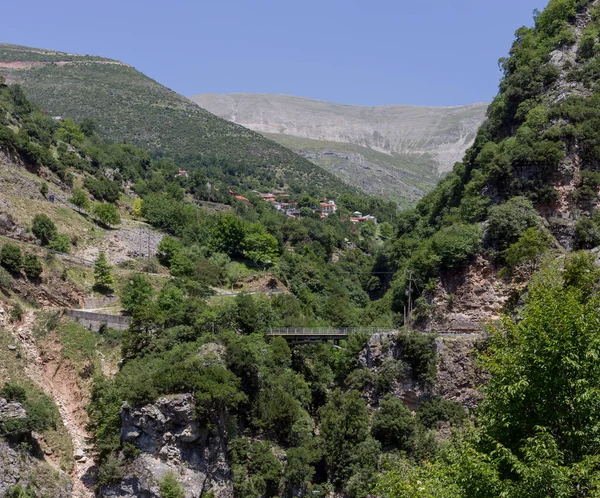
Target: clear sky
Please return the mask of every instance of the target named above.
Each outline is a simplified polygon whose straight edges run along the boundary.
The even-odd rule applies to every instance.
[[[548,0],[185,0],[97,0],[31,0],[3,2],[0,41],[77,53],[100,55],[125,61],[180,94],[210,93],[281,93],[356,105],[402,104],[451,106],[491,100],[496,93],[500,74],[496,60],[508,53],[515,30],[522,25],[531,25],[533,8],[543,9]]]

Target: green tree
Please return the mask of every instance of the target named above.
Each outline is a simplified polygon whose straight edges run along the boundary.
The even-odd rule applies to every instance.
[[[390,223],[386,222],[382,222],[379,227],[380,233],[381,238],[384,240],[388,240],[393,238],[394,234],[394,229],[393,227]]]
[[[92,213],[95,218],[102,224],[107,227],[115,226],[121,224],[121,218],[118,210],[115,205],[107,203],[101,203],[99,202],[94,205]]]
[[[370,239],[374,237],[377,231],[377,226],[375,222],[371,220],[368,220],[360,224],[359,229],[360,234],[364,237],[368,239]]]
[[[49,189],[48,186],[49,185],[45,182],[41,182],[40,185],[40,192],[43,197],[47,197]]]
[[[181,243],[176,239],[172,237],[168,236],[164,236],[161,240],[158,246],[157,251],[157,257],[160,263],[165,266],[169,267],[174,256],[182,251],[183,247]]]
[[[532,227],[523,232],[517,241],[508,248],[505,252],[505,257],[507,264],[511,267],[525,266],[528,270],[533,271],[538,268],[541,258],[550,248],[551,238],[547,232],[540,228],[536,227]]]
[[[213,252],[219,252],[227,254],[231,256],[243,253],[242,252],[245,235],[245,229],[242,220],[232,215],[226,215],[219,218],[216,222],[210,234],[209,244]]]
[[[142,217],[143,207],[143,203],[142,199],[138,197],[134,200],[132,208],[132,215],[137,219],[141,219]]]
[[[523,197],[515,197],[504,203],[491,207],[489,211],[487,235],[488,239],[496,246],[498,250],[504,250],[513,243],[516,242],[522,233],[529,228],[540,226],[541,222],[538,214],[530,200]]]
[[[47,215],[39,214],[34,217],[32,225],[32,232],[35,237],[41,241],[42,245],[47,245],[51,239],[52,239],[58,234],[57,229],[55,225]]]
[[[275,237],[263,230],[251,232],[246,235],[243,242],[243,251],[245,256],[252,261],[263,264],[270,264],[275,262],[278,256],[278,243]]]
[[[346,483],[352,473],[352,462],[355,449],[368,435],[368,414],[366,404],[357,391],[342,393],[339,389],[332,392],[326,405],[320,409],[319,414],[321,422],[320,426],[325,459],[330,480],[337,486],[341,486]]]
[[[107,260],[106,256],[104,252],[100,252],[94,263],[94,271],[95,287],[101,290],[107,291],[112,289],[113,281],[112,272],[112,268],[109,264]]]
[[[4,245],[0,251],[0,264],[9,271],[15,273],[19,273],[22,265],[22,254],[20,249],[18,246],[9,243]]]
[[[121,298],[121,304],[127,311],[132,312],[136,307],[147,305],[151,300],[154,294],[154,290],[151,284],[145,276],[141,274],[136,274],[131,280],[126,283]]]
[[[470,257],[474,256],[479,252],[481,244],[481,231],[477,225],[454,224],[454,225],[442,229],[434,235],[431,242],[434,253],[440,258],[442,266],[449,269],[458,267],[466,262]]]
[[[410,410],[403,404],[401,400],[388,394],[381,402],[380,407],[375,413],[371,430],[373,437],[382,443],[384,447],[391,449],[409,450],[411,441],[415,434],[416,428],[416,422]]]
[[[89,210],[90,206],[90,202],[85,192],[81,189],[73,189],[71,198],[69,200],[72,204],[76,206],[80,213],[83,209],[85,211]]]
[[[38,279],[43,271],[43,267],[38,257],[35,254],[27,253],[23,255],[22,267],[23,271],[29,280],[34,280]]]
[[[63,119],[59,128],[57,132],[57,137],[61,140],[70,144],[74,145],[83,143],[85,140],[85,136],[81,130],[72,120],[68,119]]]

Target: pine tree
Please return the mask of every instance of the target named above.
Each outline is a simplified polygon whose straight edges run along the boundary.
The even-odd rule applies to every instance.
[[[111,273],[111,267],[108,262],[106,256],[104,252],[100,252],[100,253],[94,263],[94,270],[95,286],[97,289],[108,290],[112,290],[113,280]]]

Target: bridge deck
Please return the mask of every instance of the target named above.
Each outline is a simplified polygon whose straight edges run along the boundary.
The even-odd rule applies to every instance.
[[[350,335],[355,334],[363,334],[372,335],[382,333],[393,333],[398,331],[390,328],[340,328],[328,327],[326,328],[271,328],[267,333],[268,336],[279,336],[293,342],[337,341],[345,339]]]

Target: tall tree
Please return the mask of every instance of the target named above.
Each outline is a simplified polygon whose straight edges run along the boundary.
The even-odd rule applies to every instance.
[[[106,256],[104,252],[100,252],[94,263],[94,269],[95,287],[101,290],[108,291],[112,290],[113,283],[114,283],[111,271],[112,270],[111,266],[108,262]]]

